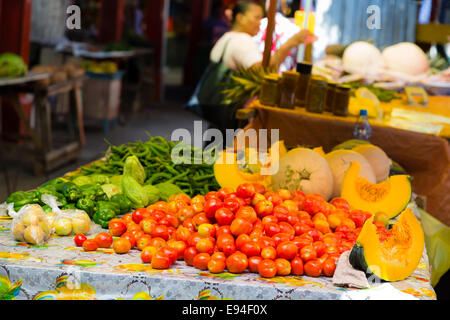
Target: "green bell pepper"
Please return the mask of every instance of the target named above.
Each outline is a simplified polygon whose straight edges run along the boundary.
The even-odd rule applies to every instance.
[[[97,204],[97,208],[93,217],[93,221],[98,224],[103,228],[108,228],[109,221],[112,219],[116,218],[118,213],[120,209],[118,205],[113,202],[103,201],[99,201]]]
[[[52,208],[48,205],[44,205],[42,208],[45,214],[46,213],[53,212]]]
[[[62,190],[63,194],[69,202],[75,202],[80,198],[82,193],[79,187],[73,183],[71,182],[67,182],[62,186]]]
[[[14,203],[14,209],[15,211],[19,211],[22,207],[28,204],[32,204],[39,203],[39,196],[37,192],[35,191],[30,191],[26,192],[22,191],[19,191],[12,194],[7,198],[6,203]]]
[[[116,194],[111,197],[111,202],[114,202],[118,204],[120,208],[120,214],[124,214],[129,212],[131,209],[132,202],[125,196],[121,194]]]
[[[62,178],[58,178],[51,180],[41,185],[39,188],[54,187],[56,188],[57,192],[62,193],[62,187],[66,182],[66,180]]]
[[[84,211],[92,218],[96,208],[96,204],[92,199],[86,198],[82,198],[78,200],[76,204],[76,208],[77,208]]]
[[[95,201],[96,200],[103,200],[105,195],[105,194],[100,185],[97,185],[91,184],[89,185],[84,185],[80,187],[81,194],[81,198],[88,198]]]
[[[62,206],[61,210],[77,210],[77,208],[75,204],[73,203],[69,203],[67,204],[63,206]]]

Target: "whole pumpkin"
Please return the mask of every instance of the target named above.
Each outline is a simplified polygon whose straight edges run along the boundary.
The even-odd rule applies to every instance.
[[[346,172],[350,166],[352,161],[360,163],[361,166],[360,175],[372,183],[376,182],[375,174],[370,164],[366,158],[362,155],[357,152],[349,150],[337,150],[329,153],[324,157],[328,163],[332,173],[334,182],[333,192],[332,197],[340,197],[341,193],[342,183],[344,176]]]
[[[272,187],[274,191],[281,189],[287,189],[291,191],[300,190],[305,193],[310,194],[321,194],[327,201],[331,198],[333,190],[333,176],[327,161],[318,153],[310,149],[304,148],[297,148],[288,152],[285,156],[280,159],[278,172],[272,176]]]

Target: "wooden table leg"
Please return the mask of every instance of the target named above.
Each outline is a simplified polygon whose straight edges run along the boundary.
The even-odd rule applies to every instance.
[[[73,91],[77,117],[78,128],[79,140],[82,148],[85,144],[85,135],[83,117],[83,108],[81,90],[80,85],[76,84],[75,83]]]
[[[42,146],[43,151],[46,152],[52,150],[53,144],[51,122],[51,109],[46,95],[35,95],[35,100],[37,123],[40,134],[40,138]]]

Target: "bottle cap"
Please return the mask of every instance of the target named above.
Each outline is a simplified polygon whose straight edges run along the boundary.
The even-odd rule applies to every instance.
[[[368,115],[368,111],[365,109],[361,109],[360,112],[360,116],[367,116]]]
[[[308,63],[298,63],[296,69],[300,74],[307,74],[307,75],[311,74],[312,70],[312,64]]]

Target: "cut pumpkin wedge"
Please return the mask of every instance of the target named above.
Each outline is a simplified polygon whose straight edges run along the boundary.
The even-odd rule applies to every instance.
[[[399,175],[393,176],[384,181],[377,184],[368,182],[367,180],[359,175],[361,167],[358,162],[352,162],[343,179],[341,193],[341,197],[347,200],[350,205],[354,208],[372,213],[374,215],[382,212],[390,219],[396,217],[406,208],[410,201],[412,196],[411,177],[407,175]]]
[[[390,231],[391,235],[385,240],[381,242],[377,233],[377,228],[373,221],[373,216],[366,221],[349,256],[349,261],[354,268],[363,271],[367,274],[374,274],[379,278],[386,281],[397,281],[405,279],[411,275],[415,270],[421,259],[424,247],[424,238],[423,231],[419,222],[410,209],[408,208],[400,214],[396,222]]]

